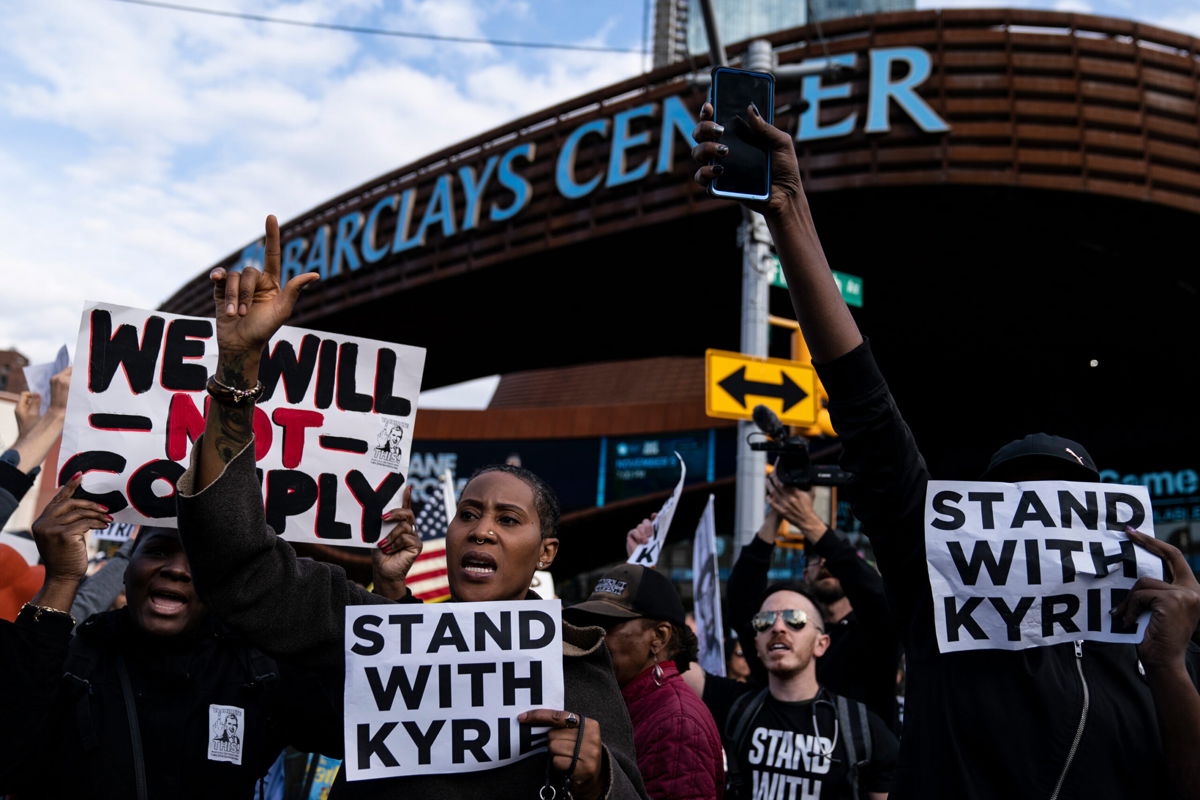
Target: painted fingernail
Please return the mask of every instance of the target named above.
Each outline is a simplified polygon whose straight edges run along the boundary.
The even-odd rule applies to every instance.
[[[384,513],[381,518],[381,519],[385,521],[390,519],[390,514],[388,513]]]
[[[114,518],[110,515],[105,515],[105,519],[110,523],[114,521]]]
[[[107,514],[107,513],[111,512],[109,508],[103,505],[98,504],[101,511]]]
[[[712,165],[712,170],[715,175],[719,175],[723,174],[724,170],[724,166],[720,164]]]
[[[718,145],[717,150],[718,154],[723,156],[729,154],[729,148],[724,145]]]
[[[719,135],[723,135],[725,131],[725,126],[718,124],[714,124],[713,130]]]
[[[81,472],[76,472],[71,478],[69,482],[75,481],[81,477],[83,473],[80,471]]]

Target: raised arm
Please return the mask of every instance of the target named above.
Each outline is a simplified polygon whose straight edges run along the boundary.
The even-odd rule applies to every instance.
[[[879,573],[858,555],[857,551],[841,533],[829,527],[815,512],[810,495],[804,489],[782,485],[773,474],[768,477],[768,501],[774,510],[800,530],[812,555],[825,559],[825,566],[839,582],[860,623],[884,630],[890,630],[883,580]]]
[[[251,440],[255,394],[250,394],[258,384],[259,363],[263,348],[289,317],[304,286],[320,278],[316,272],[293,277],[284,287],[280,285],[281,268],[279,228],[276,217],[267,216],[264,267],[262,273],[251,267],[239,273],[216,268],[209,277],[213,284],[218,347],[218,361],[215,375],[210,380],[210,390],[214,396],[199,454],[196,490],[203,491],[220,475],[224,468]]]
[[[0,527],[4,526],[34,482],[41,465],[63,429],[71,371],[69,366],[51,379],[51,402],[45,415],[40,413],[41,395],[23,391],[18,401],[15,412],[19,435],[11,447],[0,456]]]
[[[746,124],[750,138],[771,153],[772,185],[769,200],[744,204],[748,208],[763,215],[771,232],[801,329],[815,361],[829,361],[847,353],[862,343],[863,338],[833,278],[816,230],[802,185],[793,141],[789,135],[768,123],[753,105],[747,108],[744,121],[739,119],[736,124]],[[725,129],[714,122],[712,104],[705,103],[692,136],[699,142],[693,150],[694,158],[704,164],[696,173],[696,181],[707,186],[723,167],[720,162],[730,151],[719,142]]]
[[[929,609],[920,599],[929,592],[925,575],[921,513],[928,473],[920,453],[855,322],[834,281],[818,237],[800,179],[794,145],[789,135],[767,123],[752,107],[740,123],[748,126],[744,137],[755,140],[772,155],[772,186],[769,200],[744,205],[763,214],[773,236],[798,321],[822,381],[829,394],[829,413],[845,447],[841,465],[856,474],[855,510],[873,544],[884,577],[899,605],[897,616],[904,619],[912,609]],[[729,153],[719,142],[723,129],[712,121],[712,108],[706,103],[693,134],[698,143],[692,155],[703,164],[695,175],[696,181],[706,186],[722,167],[719,161]]]
[[[768,585],[770,563],[774,552],[775,538],[780,519],[778,514],[773,508],[766,516],[755,537],[740,550],[731,570],[727,586],[727,605],[730,613],[729,626],[737,632],[750,673],[750,682],[765,686],[767,679],[766,670],[758,656],[754,644],[755,632],[751,625],[751,619],[758,609]]]
[[[179,527],[200,595],[222,619],[264,650],[285,655],[313,652],[320,659],[339,652],[345,605],[369,599],[369,595],[350,581],[340,567],[297,557],[291,545],[276,536],[266,524],[261,487],[255,473],[252,424],[260,355],[265,345],[288,318],[303,286],[319,277],[314,273],[296,276],[281,288],[279,230],[274,216],[267,218],[264,271],[248,269],[238,275],[218,268],[212,272],[218,343],[218,366],[209,387],[212,397],[204,434],[192,455],[192,463],[177,485]]]

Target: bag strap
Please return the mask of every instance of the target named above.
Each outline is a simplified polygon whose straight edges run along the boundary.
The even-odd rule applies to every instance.
[[[834,695],[835,705],[839,728],[847,734],[842,737],[845,744],[848,766],[848,779],[851,786],[852,796],[856,799],[860,798],[859,789],[859,770],[871,761],[872,747],[869,725],[865,705],[857,701],[848,699],[839,695]]]
[[[747,692],[735,700],[730,709],[726,724],[726,735],[734,747],[734,755],[741,752],[743,741],[748,732],[750,727],[764,703],[769,693],[769,689],[764,688],[758,692]],[[731,761],[737,761],[735,756]]]
[[[143,750],[134,693],[123,653],[117,653],[117,666],[122,689],[130,735],[135,784],[137,800],[148,800],[148,795]]]

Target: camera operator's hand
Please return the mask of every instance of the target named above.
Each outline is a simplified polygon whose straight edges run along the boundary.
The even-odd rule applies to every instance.
[[[801,531],[807,541],[814,544],[825,535],[827,525],[816,513],[813,506],[813,499],[810,491],[794,487],[783,485],[775,473],[767,475],[767,500],[773,510]]]
[[[653,522],[657,516],[657,511],[648,518],[643,520],[636,526],[627,533],[626,544],[627,556],[631,556],[638,547],[649,542],[654,533]]]
[[[771,157],[771,193],[766,201],[742,201],[745,206],[766,216],[778,216],[794,209],[796,202],[804,198],[794,144],[791,136],[765,120],[752,103],[743,114],[735,118],[734,124],[745,127],[740,132],[745,139],[769,152]],[[702,164],[695,174],[695,181],[706,188],[716,176],[722,174],[724,168],[721,161],[729,155],[729,148],[720,142],[725,131],[724,127],[713,121],[714,111],[711,103],[705,102],[700,113],[700,120],[693,130],[693,137],[698,143],[692,150],[693,158]]]

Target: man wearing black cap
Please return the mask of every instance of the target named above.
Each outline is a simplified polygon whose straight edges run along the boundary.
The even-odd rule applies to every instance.
[[[605,640],[612,658],[613,669],[632,722],[636,757],[648,796],[657,800],[716,800],[722,796],[724,777],[721,740],[712,716],[696,694],[683,681],[681,674],[697,656],[697,640],[685,624],[684,608],[674,587],[664,574],[635,564],[621,564],[601,576],[588,600],[564,610],[566,620],[577,625],[596,625],[605,628]]]
[[[872,541],[907,657],[907,696],[900,764],[894,798],[1124,798],[1165,796],[1163,754],[1152,697],[1140,673],[1135,646],[1098,642],[1072,642],[1017,651],[985,650],[940,654],[934,629],[932,595],[925,562],[924,505],[929,473],[915,442],[831,274],[803,191],[792,138],[749,111],[748,133],[772,154],[772,188],[769,200],[751,206],[763,214],[772,233],[800,326],[829,398],[829,411],[844,448],[842,466],[855,474],[854,511]],[[1098,476],[1091,458],[1077,442],[1037,433],[997,451],[984,478],[1005,481],[1054,479],[1096,481]],[[719,144],[722,133],[706,108],[694,132],[698,183],[710,182],[723,156]]]

